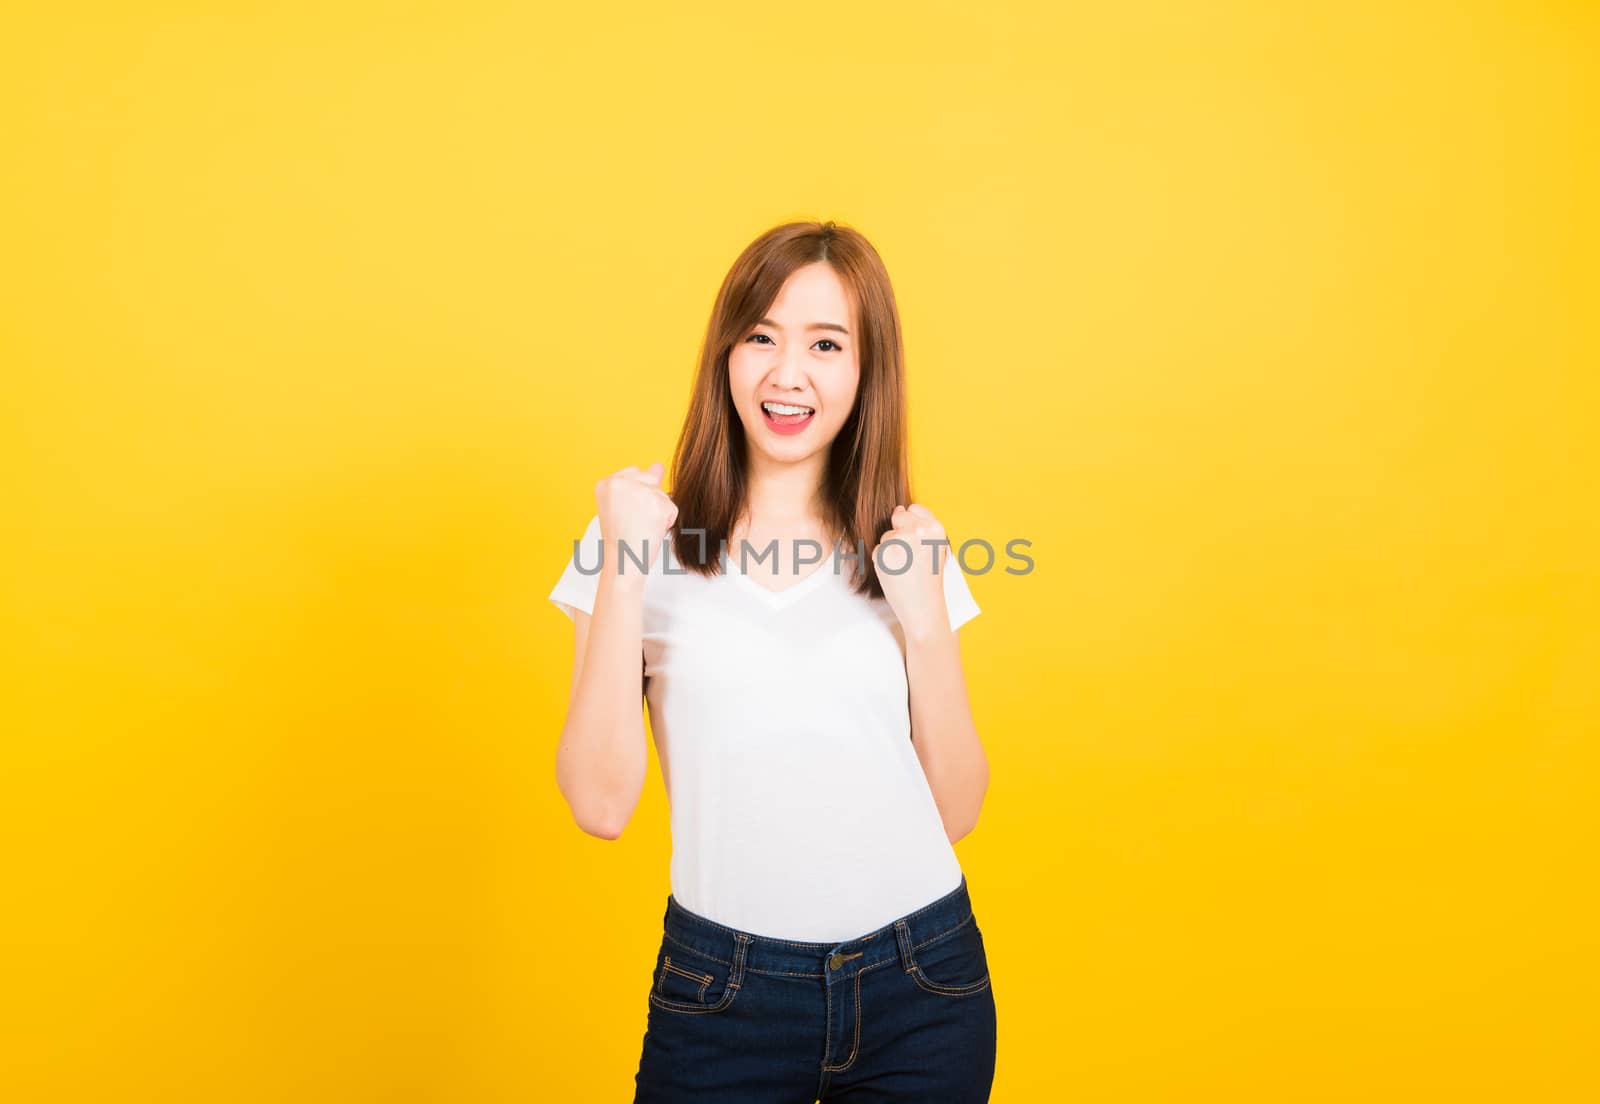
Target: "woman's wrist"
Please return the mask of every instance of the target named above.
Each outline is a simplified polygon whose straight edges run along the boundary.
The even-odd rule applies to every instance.
[[[602,568],[598,588],[627,597],[635,597],[642,596],[647,576],[644,570],[630,560],[624,565],[608,555]]]

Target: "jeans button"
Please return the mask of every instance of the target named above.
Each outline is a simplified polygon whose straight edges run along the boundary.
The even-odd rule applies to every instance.
[[[842,957],[837,951],[828,959],[828,968],[831,970],[836,970],[842,965]]]

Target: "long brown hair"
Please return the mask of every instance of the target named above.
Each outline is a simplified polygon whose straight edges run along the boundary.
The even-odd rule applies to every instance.
[[[704,339],[688,411],[671,465],[671,496],[678,510],[672,544],[679,566],[710,577],[719,571],[718,556],[748,501],[747,437],[730,395],[728,361],[733,345],[764,316],[792,272],[820,260],[829,263],[845,286],[855,308],[859,383],[854,408],[829,447],[821,494],[824,523],[843,554],[862,554],[854,590],[876,599],[884,596],[871,555],[879,535],[889,530],[894,506],[912,502],[907,456],[906,388],[900,320],[888,272],[876,250],[858,230],[830,222],[790,222],[772,228],[751,242],[733,263],[716,297]],[[820,570],[832,570],[833,547],[828,548]]]

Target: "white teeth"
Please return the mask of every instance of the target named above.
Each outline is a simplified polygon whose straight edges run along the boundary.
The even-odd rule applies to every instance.
[[[768,402],[762,402],[763,408],[771,412],[779,414],[797,414],[814,412],[808,407]]]

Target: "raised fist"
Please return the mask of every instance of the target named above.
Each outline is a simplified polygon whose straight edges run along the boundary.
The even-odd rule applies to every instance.
[[[667,533],[676,521],[678,509],[661,486],[664,469],[659,461],[641,471],[637,466],[626,467],[598,481],[595,490],[602,539],[606,545],[605,570],[635,574],[638,561],[646,561],[647,568],[657,562],[665,543]],[[625,544],[629,556],[624,561],[620,549]]]

